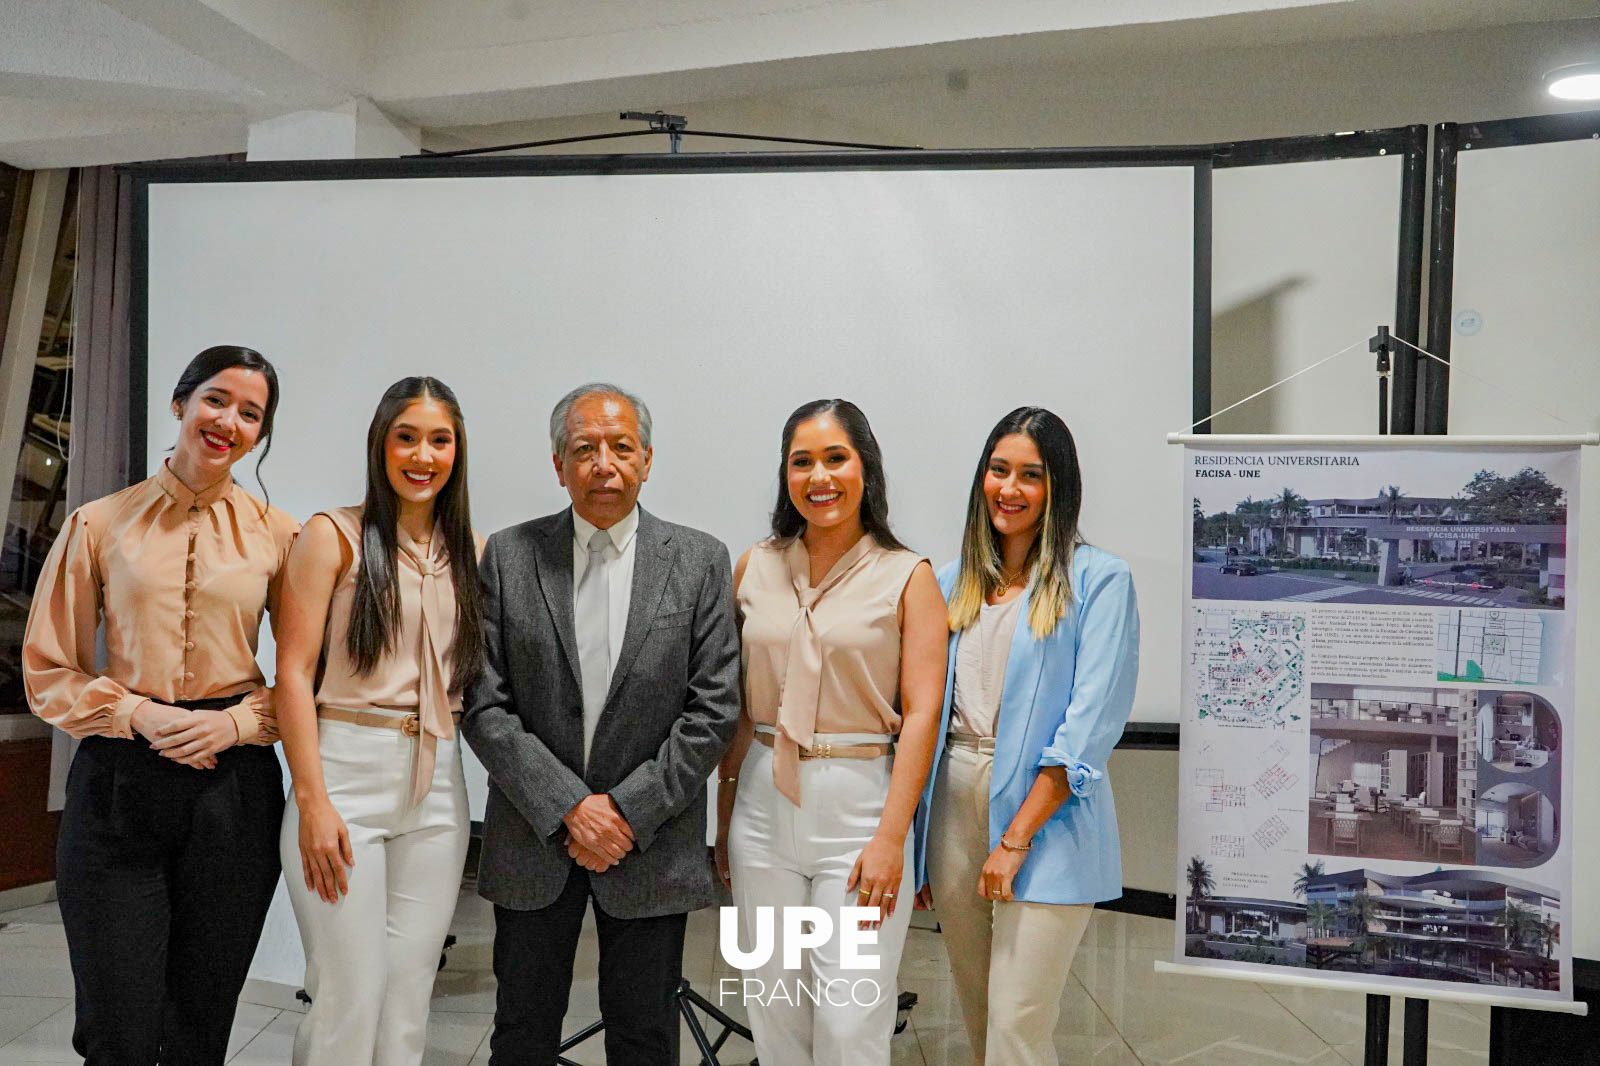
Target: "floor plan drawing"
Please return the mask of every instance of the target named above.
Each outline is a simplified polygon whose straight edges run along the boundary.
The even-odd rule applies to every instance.
[[[1253,835],[1256,841],[1264,851],[1269,851],[1289,833],[1289,827],[1278,815],[1273,815],[1261,823],[1255,830]]]
[[[1215,785],[1208,789],[1204,806],[1207,811],[1214,812],[1243,808],[1247,805],[1248,799],[1245,788],[1239,786]]]
[[[1209,850],[1211,857],[1221,859],[1235,859],[1245,857],[1246,840],[1244,836],[1231,834],[1211,834],[1209,844]]]
[[[1305,719],[1307,695],[1303,646],[1305,615],[1288,612],[1206,607],[1194,609],[1189,658],[1197,719],[1214,724],[1249,728],[1282,729]]]
[[[1263,798],[1267,798],[1292,787],[1298,782],[1298,777],[1279,764],[1271,767],[1256,778],[1252,786]]]

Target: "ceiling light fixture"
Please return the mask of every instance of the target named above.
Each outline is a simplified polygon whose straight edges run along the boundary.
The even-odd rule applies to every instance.
[[[1558,99],[1583,101],[1590,100],[1600,100],[1600,62],[1589,62],[1564,66],[1551,71],[1545,75],[1544,80],[1547,92]]]

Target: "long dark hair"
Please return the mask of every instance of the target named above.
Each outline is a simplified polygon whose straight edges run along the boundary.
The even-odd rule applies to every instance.
[[[831,415],[841,424],[863,464],[864,489],[860,507],[860,519],[863,527],[882,548],[904,551],[905,547],[890,529],[886,478],[884,473],[881,449],[863,412],[850,401],[835,398],[811,401],[796,409],[786,421],[782,433],[776,504],[771,519],[772,536],[776,539],[790,539],[802,533],[806,523],[790,498],[787,485],[787,468],[789,451],[798,426],[809,419],[823,415]]]
[[[451,475],[435,501],[435,519],[448,551],[456,602],[455,635],[450,654],[453,691],[463,689],[481,673],[485,648],[476,544],[470,521],[467,437],[461,408],[452,390],[434,377],[404,377],[387,389],[377,406],[367,434],[367,482],[356,588],[346,648],[358,674],[366,675],[375,669],[382,656],[392,650],[400,623],[397,569],[399,505],[386,470],[386,440],[391,425],[411,403],[432,398],[450,412],[456,443],[456,453]]]
[[[260,467],[270,451],[274,419],[279,400],[279,384],[275,367],[259,352],[251,348],[232,345],[217,345],[205,349],[192,358],[181,374],[172,392],[172,402],[181,409],[196,390],[213,377],[227,369],[240,368],[261,373],[268,384],[268,397],[257,442],[262,448],[256,458],[255,472],[258,485],[270,504],[270,499],[261,476]]]
[[[1003,580],[1000,551],[983,490],[993,452],[1001,438],[1018,433],[1032,439],[1044,462],[1046,496],[1044,514],[1026,564],[1035,580],[1029,612],[1029,625],[1038,639],[1050,635],[1072,600],[1071,567],[1073,553],[1082,540],[1078,528],[1082,497],[1081,471],[1073,438],[1067,425],[1052,412],[1038,407],[1019,407],[996,423],[983,448],[970,491],[958,574],[947,608],[951,631],[960,631],[975,621],[988,595]]]

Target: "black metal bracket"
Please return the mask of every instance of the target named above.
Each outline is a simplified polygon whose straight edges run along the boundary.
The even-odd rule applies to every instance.
[[[647,128],[590,134],[446,151],[425,151],[401,158],[455,158],[633,137],[660,135],[669,138],[669,153],[680,153],[684,137],[689,135],[717,139],[769,142],[814,147],[882,151],[921,151],[921,145],[892,145],[705,130],[689,130],[687,116],[658,111],[621,111],[618,116],[620,121],[640,121],[648,124]]]
[[[634,111],[624,111],[619,114],[619,119],[625,121],[646,121],[652,130],[671,131],[675,130],[680,131],[687,127],[687,116],[664,113],[660,110],[652,112]]]
[[[1393,341],[1388,327],[1380,324],[1375,335],[1369,339],[1369,352],[1376,353],[1376,371],[1379,377],[1378,384],[1378,411],[1379,435],[1385,435],[1389,433],[1390,406],[1389,401],[1389,382],[1392,366],[1391,358]]]
[[[619,114],[619,119],[623,121],[647,121],[650,131],[665,133],[669,140],[669,151],[673,154],[679,153],[682,145],[682,135],[688,124],[686,116],[658,112],[624,111]]]

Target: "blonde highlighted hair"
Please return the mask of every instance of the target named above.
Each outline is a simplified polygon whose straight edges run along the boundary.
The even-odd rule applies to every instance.
[[[1074,551],[1081,542],[1078,525],[1081,503],[1081,472],[1072,435],[1065,423],[1048,409],[1024,406],[1007,414],[992,430],[983,450],[970,493],[960,557],[960,567],[948,602],[947,615],[950,631],[962,631],[976,621],[989,595],[998,588],[1004,576],[999,540],[991,521],[983,490],[994,448],[1003,437],[1020,433],[1034,442],[1044,463],[1045,509],[1025,565],[1027,583],[1033,587],[1027,620],[1036,639],[1048,638],[1072,603],[1071,565]]]

